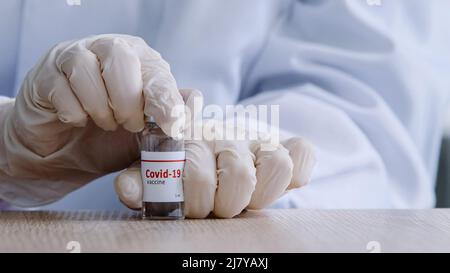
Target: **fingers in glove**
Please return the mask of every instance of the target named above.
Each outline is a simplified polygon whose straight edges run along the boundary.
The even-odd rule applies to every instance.
[[[301,187],[305,185],[310,181],[313,170],[317,162],[314,149],[312,144],[301,138],[295,137],[282,142],[283,146],[288,150],[289,150],[289,154],[293,162],[293,174],[291,182],[287,189],[288,190]]]
[[[55,73],[51,76],[54,78],[50,81],[46,81],[52,85],[47,87],[45,85],[40,87],[46,90],[49,90],[48,99],[55,108],[57,113],[58,119],[62,122],[69,125],[77,127],[84,127],[87,122],[88,114],[84,110],[82,106],[77,98],[71,89],[68,81],[63,74]]]
[[[135,43],[135,48],[139,55],[142,67],[143,90],[144,96],[144,112],[146,116],[153,116],[156,122],[167,135],[174,137],[178,136],[183,132],[185,124],[184,101],[177,87],[176,81],[170,71],[170,65],[161,58],[160,54],[155,51],[146,45],[144,41],[140,39],[141,43]]]
[[[94,53],[79,45],[75,45],[75,46],[63,52],[57,61],[60,68],[67,78],[72,90],[84,109],[98,126],[103,129],[109,131],[113,131],[117,129],[117,124],[114,118],[113,112],[109,105],[109,98],[101,73],[101,69],[97,57]]]
[[[127,130],[133,132],[138,132],[142,130],[144,126],[144,119],[143,108],[144,104],[142,92],[143,83],[141,73],[141,65],[139,57],[135,51],[123,38],[117,37],[102,37],[92,43],[89,49],[99,58],[103,79],[109,96],[111,107],[113,111],[116,122],[122,125]]]
[[[241,141],[217,141],[215,149],[217,156],[218,187],[215,199],[214,214],[219,217],[226,218],[231,218],[239,214],[249,205],[256,183],[256,170],[254,164],[254,156],[250,150],[247,142]]]
[[[206,218],[214,208],[214,199],[217,186],[216,163],[215,157],[208,143],[203,141],[185,141],[186,161],[183,178],[185,203],[185,213],[187,218]]]
[[[256,157],[256,162],[255,160],[257,183],[255,189],[252,195],[251,201],[248,208],[253,209],[261,209],[270,205],[281,196],[282,196],[288,187],[291,181],[293,172],[293,163],[289,155],[289,151],[280,145],[274,150],[267,151],[261,148],[261,145],[256,144],[254,148],[254,153]]]

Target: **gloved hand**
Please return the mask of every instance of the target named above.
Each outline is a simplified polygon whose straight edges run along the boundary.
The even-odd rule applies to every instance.
[[[167,63],[140,38],[123,35],[102,35],[62,43],[50,50],[28,74],[16,99],[15,105],[11,103],[3,108],[0,122],[3,129],[0,141],[0,198],[15,205],[26,207],[40,205],[54,201],[94,179],[105,174],[124,169],[139,158],[139,148],[135,133],[144,128],[144,114],[155,117],[156,121],[168,135],[178,135],[183,128],[177,128],[175,124],[184,124],[184,115],[172,116],[171,109],[184,103]]]
[[[256,141],[200,140],[185,140],[186,160],[183,178],[185,202],[185,213],[187,218],[206,218],[212,211],[216,217],[231,218],[239,214],[245,209],[261,209],[268,206],[289,190],[301,187],[308,182],[316,162],[314,151],[311,145],[301,138],[290,138],[283,141],[272,150],[262,149],[261,142]],[[140,163],[136,162],[133,166],[124,171],[116,177],[115,188],[120,200],[131,209],[140,209],[142,204],[142,184],[140,168]],[[194,98],[200,94],[191,90],[180,90],[187,107],[192,111]],[[188,120],[185,130],[189,130],[194,122]]]

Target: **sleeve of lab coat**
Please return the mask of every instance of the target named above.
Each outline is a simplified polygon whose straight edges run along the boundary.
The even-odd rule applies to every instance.
[[[318,163],[311,182],[308,186],[291,192],[275,205],[279,207],[350,208],[423,208],[432,207],[434,203],[434,183],[441,137],[441,123],[449,95],[450,85],[444,72],[449,68],[449,53],[444,46],[449,44],[450,40],[445,27],[449,22],[446,18],[449,3],[444,1],[379,1],[380,5],[376,5],[377,1],[311,1],[293,1],[269,37],[247,79],[243,92],[244,104],[274,104],[280,106],[280,128],[290,134],[303,137],[313,143],[317,151]]]

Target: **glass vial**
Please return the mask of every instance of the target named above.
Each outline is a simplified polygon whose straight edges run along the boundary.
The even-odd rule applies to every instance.
[[[184,141],[175,139],[165,134],[152,118],[147,118],[144,130],[140,133],[141,155],[141,172],[143,184],[143,192],[142,219],[167,220],[175,220],[184,219],[184,201],[182,177],[184,168],[185,160]]]

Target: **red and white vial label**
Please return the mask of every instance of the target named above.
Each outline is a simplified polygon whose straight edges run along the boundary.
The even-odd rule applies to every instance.
[[[143,202],[184,202],[183,187],[182,179],[185,161],[185,151],[173,152],[151,152],[141,151],[141,173],[143,184]]]

